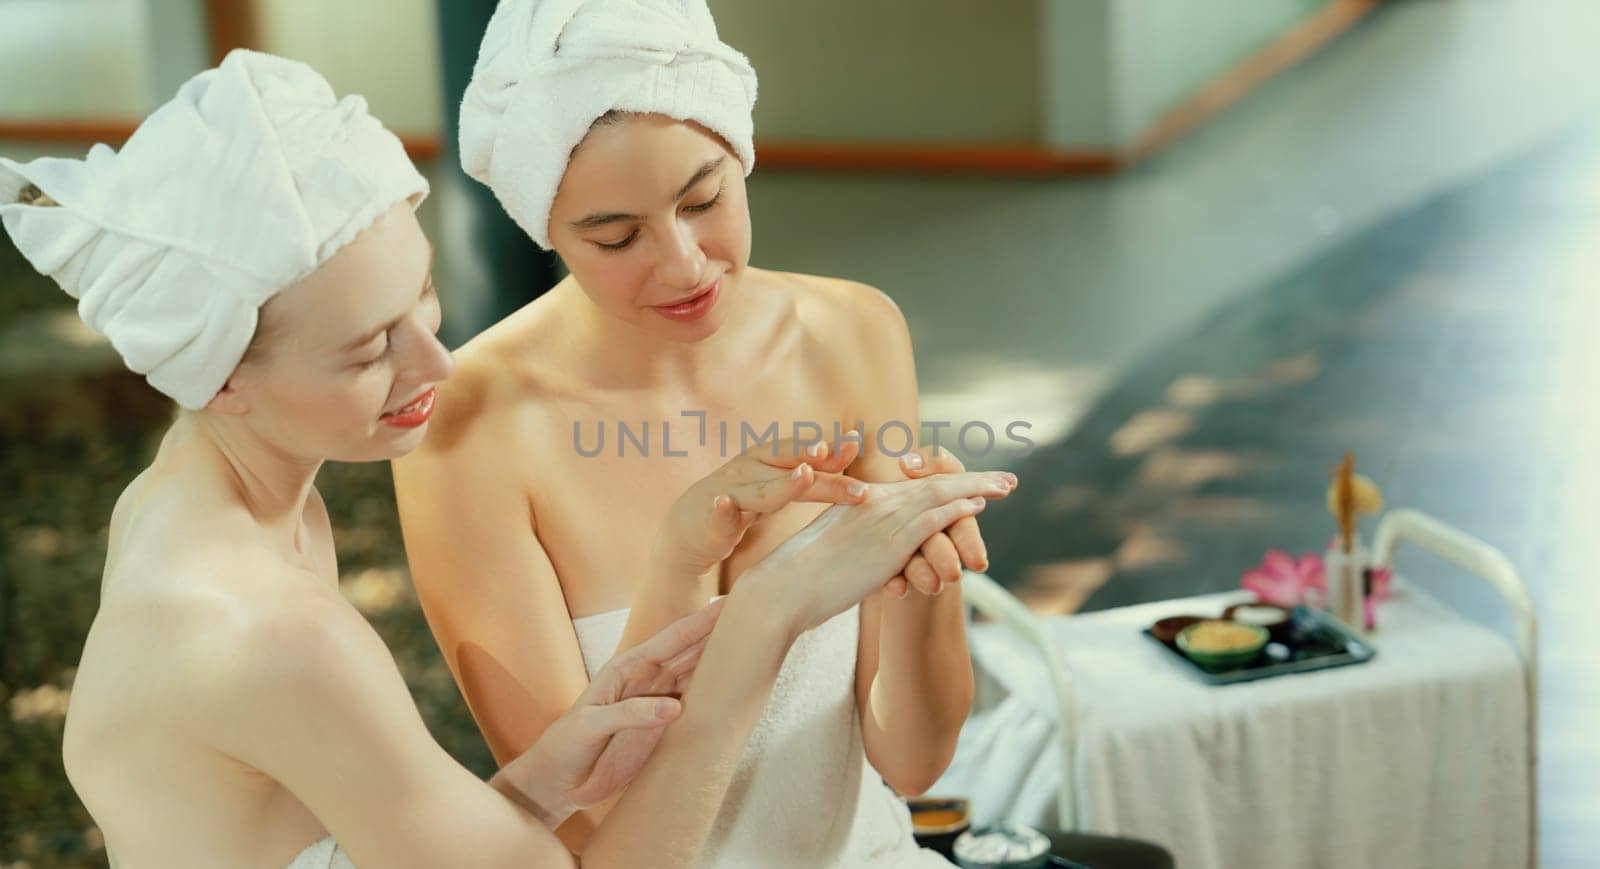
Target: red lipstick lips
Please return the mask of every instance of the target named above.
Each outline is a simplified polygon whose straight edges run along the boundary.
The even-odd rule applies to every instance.
[[[656,311],[666,318],[681,322],[690,322],[700,319],[714,307],[720,295],[720,278],[708,288],[690,299],[672,305],[652,306]]]
[[[431,388],[400,409],[381,415],[380,421],[389,426],[406,429],[415,428],[427,422],[433,412],[437,390]]]

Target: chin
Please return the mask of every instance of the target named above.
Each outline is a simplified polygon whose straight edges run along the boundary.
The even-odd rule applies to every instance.
[[[350,463],[388,461],[402,457],[414,451],[421,443],[429,426],[426,422],[416,428],[400,431],[394,430],[380,423],[362,442],[352,444],[342,455],[329,456],[330,460]]]
[[[662,336],[674,342],[686,344],[696,343],[708,339],[718,332],[723,325],[723,318],[719,316],[721,312],[712,312],[698,322],[685,325]]]

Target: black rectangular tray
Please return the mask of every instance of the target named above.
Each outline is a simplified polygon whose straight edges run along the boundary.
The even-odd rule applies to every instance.
[[[1269,653],[1274,643],[1270,643],[1252,662],[1242,667],[1220,671],[1208,670],[1184,655],[1176,646],[1157,639],[1148,626],[1141,632],[1152,641],[1169,650],[1193,676],[1210,685],[1225,685],[1362,663],[1376,656],[1376,649],[1322,610],[1296,606],[1286,658],[1274,658]]]

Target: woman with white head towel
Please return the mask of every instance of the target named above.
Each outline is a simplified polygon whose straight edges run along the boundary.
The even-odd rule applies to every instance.
[[[458,765],[430,737],[385,646],[339,591],[332,532],[314,479],[325,460],[374,461],[403,455],[421,441],[452,355],[433,337],[441,315],[430,275],[432,251],[412,212],[428,190],[394,136],[368,115],[359,96],[341,99],[306,65],[241,50],[191,81],[141,125],[120,152],[99,145],[83,160],[0,161],[0,218],[23,255],[77,299],[84,322],[106,335],[128,365],[182,407],[148,468],[129,484],[113,512],[99,608],[78,669],[64,737],[66,771],[103,833],[113,867],[563,866],[576,860],[550,831],[569,814],[633,782],[582,857],[589,866],[688,865],[698,854],[734,764],[794,637],[882,585],[923,539],[976,510],[995,478],[968,474],[834,498],[823,474],[738,460],[721,472],[779,481],[768,494],[845,501],[760,567],[761,576],[720,606],[735,626],[713,632],[718,606],[692,612],[605,668],[544,734],[485,783]],[[826,585],[797,582],[822,570],[836,578]]]

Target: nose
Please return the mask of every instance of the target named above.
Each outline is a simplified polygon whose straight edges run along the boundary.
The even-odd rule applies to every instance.
[[[425,344],[426,350],[424,363],[419,366],[419,371],[425,378],[424,382],[434,383],[447,380],[453,372],[455,365],[452,352],[440,342],[436,335],[430,333],[426,337]]]
[[[656,266],[656,280],[663,285],[680,290],[697,289],[705,268],[706,258],[698,243],[698,238],[692,226],[686,221],[679,220],[674,222],[672,230],[658,249],[659,257]]]
[[[419,328],[413,332],[407,348],[407,361],[399,377],[405,383],[424,384],[436,383],[448,379],[454,368],[453,355],[431,331]]]

